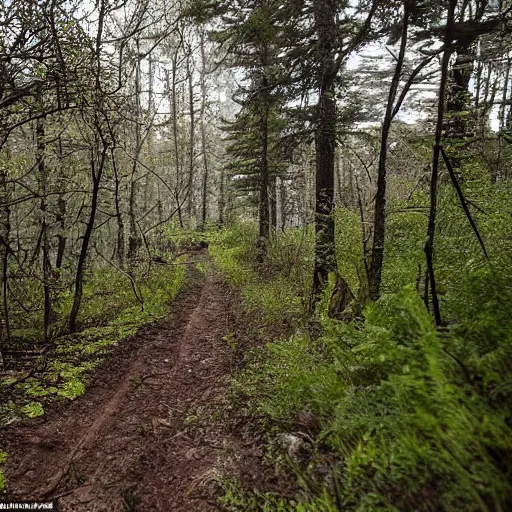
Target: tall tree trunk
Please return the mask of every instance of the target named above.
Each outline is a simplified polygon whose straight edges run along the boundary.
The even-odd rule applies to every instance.
[[[48,226],[47,219],[47,172],[45,158],[46,147],[45,134],[45,122],[43,117],[37,121],[36,126],[37,157],[38,163],[38,174],[40,202],[41,232],[42,265],[43,275],[43,279],[44,313],[43,317],[44,335],[45,342],[48,338],[49,328],[51,322],[52,312],[50,283],[51,273],[51,266],[49,252]]]
[[[268,107],[263,107],[260,120],[261,149],[262,153],[260,165],[259,202],[259,236],[264,239],[268,239],[270,227],[269,210],[269,180],[268,157]],[[266,79],[265,77],[263,86],[265,87]]]
[[[268,240],[269,236],[270,228],[269,191],[270,184],[269,161],[269,114],[270,106],[269,83],[267,76],[268,60],[268,48],[266,44],[261,49],[261,61],[260,63],[263,75],[261,79],[258,108],[259,112],[261,156],[260,166],[259,195],[259,235],[261,239]]]
[[[334,203],[334,157],[336,106],[335,101],[330,95],[324,94],[320,101],[318,110],[320,117],[315,135],[316,157],[315,230],[315,262],[313,286],[314,295],[318,298],[327,284],[328,274],[337,270],[335,250],[335,238],[333,213]]]
[[[200,40],[201,62],[201,110],[200,114],[201,132],[201,145],[203,164],[202,197],[201,220],[201,227],[204,231],[206,225],[208,202],[208,197],[207,197],[209,173],[208,157],[206,115],[207,101],[207,87],[206,83],[207,67],[205,51],[205,35],[204,30],[202,30]]]
[[[142,241],[138,230],[136,218],[137,212],[136,206],[138,198],[138,181],[137,176],[138,164],[140,157],[142,148],[141,123],[141,78],[140,73],[141,61],[139,55],[136,62],[135,75],[135,148],[134,159],[132,165],[130,185],[129,210],[128,212],[129,218],[129,230],[128,251],[127,255],[129,260],[133,260],[136,256],[140,248]],[[137,40],[137,51],[139,46]]]
[[[380,294],[380,286],[381,286],[386,224],[385,214],[386,200],[387,158],[389,134],[393,117],[396,96],[402,72],[406,49],[409,19],[409,10],[410,2],[406,0],[403,5],[403,11],[401,44],[389,92],[385,115],[382,125],[378,170],[377,185],[375,201],[373,228],[373,243],[371,261],[369,272],[369,295],[371,300],[377,300]]]
[[[192,227],[194,215],[195,215],[195,189],[194,185],[195,173],[195,163],[194,159],[195,155],[195,119],[194,88],[193,79],[192,56],[192,50],[190,45],[189,45],[187,57],[187,76],[188,86],[189,108],[190,125],[189,138],[189,158],[188,191],[188,204],[187,211],[189,219],[189,225]]]
[[[218,210],[218,226],[223,228],[225,221],[224,215],[225,213],[226,203],[225,180],[225,172],[222,166],[220,170],[219,183],[219,187]]]
[[[61,183],[59,189],[61,193],[58,197],[57,202],[56,222],[57,222],[59,231],[57,235],[58,244],[55,268],[57,268],[56,279],[60,279],[60,272],[62,268],[67,241],[67,238],[65,234],[66,224],[66,211],[67,205],[64,196],[64,188]],[[59,135],[58,145],[59,163],[59,170],[62,171],[63,161],[63,156],[62,139]]]
[[[10,242],[10,234],[11,230],[10,217],[11,213],[9,205],[9,192],[7,183],[8,179],[6,168],[2,165],[0,168],[0,231],[0,245],[2,268],[2,306],[3,320],[2,339],[9,339],[11,334],[9,305],[8,296],[8,273]]]
[[[315,21],[318,40],[318,59],[320,67],[319,86],[319,99],[316,110],[315,142],[316,156],[316,165],[315,176],[316,180],[315,197],[315,257],[314,266],[312,306],[318,301],[328,281],[329,273],[337,271],[333,209],[334,205],[335,146],[336,140],[336,105],[334,81],[336,77],[336,62],[334,48],[336,29],[336,0],[320,0],[315,3]]]
[[[463,138],[468,135],[469,128],[468,123],[470,119],[466,112],[471,103],[471,94],[469,91],[469,85],[473,72],[475,56],[473,44],[458,45],[456,58],[449,75],[449,89],[447,93],[446,110],[450,115],[450,119],[447,123],[445,137],[454,138]],[[455,168],[460,166],[460,159],[452,157],[451,161]]]
[[[178,106],[177,85],[178,55],[180,46],[178,46],[173,53],[172,62],[173,63],[171,84],[167,86],[168,91],[170,91],[171,96],[170,100],[172,107],[173,140],[175,161],[176,179],[175,197],[179,222],[182,229],[184,226],[181,199],[182,172],[181,161],[181,154],[179,146],[178,119]]]
[[[477,65],[475,81],[476,82],[475,93],[475,129],[478,134],[480,130],[481,110],[481,104],[482,82],[482,77],[484,68],[484,64],[481,60],[481,44],[480,40],[477,44],[476,57],[477,55]]]
[[[457,0],[449,0],[449,6],[447,18],[446,32],[444,42],[445,47],[442,60],[439,93],[437,118],[432,163],[432,168],[430,184],[430,204],[429,217],[427,231],[427,240],[424,249],[426,257],[428,277],[429,277],[430,292],[435,321],[438,326],[442,324],[440,309],[437,291],[434,267],[434,246],[436,222],[437,204],[437,188],[441,148],[440,147],[443,131],[444,106],[446,87],[448,79],[449,65],[451,53],[450,47],[453,39],[453,32]]]
[[[116,215],[117,225],[116,254],[118,263],[121,269],[123,268],[125,263],[125,231],[122,211],[120,201],[121,203],[120,190],[120,178],[117,166],[117,162],[114,147],[111,150],[111,158],[114,177],[114,202]]]
[[[270,216],[270,223],[273,236],[277,233],[277,186],[276,182],[277,178],[275,175],[270,178],[270,192],[269,196]]]
[[[83,275],[89,247],[93,232],[98,205],[100,187],[108,148],[103,140],[99,156],[94,150],[91,150],[92,195],[89,218],[87,223],[85,232],[83,236],[81,249],[76,270],[74,298],[68,321],[70,332],[76,332],[77,328],[77,317],[80,309],[83,291]]]

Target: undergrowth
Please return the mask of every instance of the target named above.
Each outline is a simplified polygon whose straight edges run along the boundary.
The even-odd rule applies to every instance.
[[[283,453],[301,491],[292,499],[244,487],[244,482],[223,481],[223,506],[232,511],[270,510],[437,511],[504,511],[512,509],[512,374],[509,363],[512,357],[512,297],[510,260],[498,251],[490,265],[486,265],[472,240],[467,240],[459,268],[453,261],[439,267],[442,308],[449,322],[445,329],[437,330],[415,286],[423,241],[407,234],[406,247],[399,251],[400,239],[389,240],[389,251],[396,256],[385,264],[383,298],[365,307],[362,318],[348,324],[329,319],[320,307],[320,335],[311,338],[306,327],[305,301],[312,262],[311,233],[295,229],[271,242],[268,261],[262,266],[255,263],[255,227],[243,224],[213,236],[210,247],[215,260],[233,285],[240,289],[246,309],[256,314],[256,325],[287,322],[295,328],[292,337],[271,341],[245,356],[245,368],[233,381],[234,398],[248,404],[253,417],[277,441],[279,432],[292,432],[304,448],[300,454]],[[419,233],[424,222],[415,212],[390,219],[390,232]],[[345,259],[341,267],[354,289],[362,285],[358,257]],[[441,248],[454,243],[462,231],[458,223],[441,225]],[[351,246],[356,246],[357,229],[347,229],[348,238],[340,242],[340,259]],[[501,229],[504,240],[508,237],[501,215],[493,225],[489,219],[481,231]],[[305,411],[314,421],[305,426],[300,417]],[[347,223],[358,221],[354,216],[340,213]],[[469,262],[470,248],[475,256]]]
[[[48,354],[29,361],[30,366],[12,365],[10,369],[3,373],[0,383],[0,425],[5,425],[22,419],[43,416],[45,407],[51,403],[74,399],[83,394],[90,374],[101,363],[112,348],[136,333],[142,326],[165,316],[171,302],[183,285],[185,274],[183,265],[168,266],[154,265],[150,274],[137,282],[138,292],[143,299],[143,306],[132,292],[127,277],[110,268],[98,269],[87,281],[84,287],[83,307],[80,313],[80,323],[84,328],[80,332],[57,337],[54,341],[54,347]],[[30,333],[17,331],[16,346],[22,348],[32,343]],[[58,305],[61,311],[66,311],[70,306],[73,297],[62,295]]]
[[[4,491],[5,485],[5,479],[4,475],[3,468],[7,460],[7,453],[1,450],[0,451],[0,492]]]
[[[209,251],[214,261],[231,284],[240,290],[245,309],[253,316],[256,323],[270,325],[281,322],[297,326],[305,320],[306,308],[304,300],[308,293],[310,284],[306,276],[313,260],[313,255],[310,249],[311,233],[300,230],[291,230],[279,237],[272,240],[268,247],[268,255],[265,265],[256,265],[257,254],[255,248],[257,236],[256,226],[250,223],[242,223],[234,227],[209,234]]]

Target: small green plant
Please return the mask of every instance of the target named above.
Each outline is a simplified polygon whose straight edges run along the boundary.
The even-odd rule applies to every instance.
[[[5,485],[5,479],[3,471],[3,469],[7,460],[7,453],[4,451],[0,450],[0,492],[4,491]]]
[[[21,408],[21,412],[23,413],[30,418],[35,418],[44,415],[43,405],[39,402],[31,402]]]
[[[229,348],[233,351],[236,351],[237,347],[237,341],[235,335],[235,333],[231,332],[230,332],[224,336],[223,339],[227,344]]]

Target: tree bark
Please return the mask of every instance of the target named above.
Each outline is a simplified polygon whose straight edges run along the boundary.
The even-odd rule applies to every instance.
[[[270,192],[269,196],[270,216],[270,221],[271,231],[274,236],[277,232],[277,186],[276,182],[277,178],[274,174],[270,179]]]
[[[51,266],[49,252],[48,226],[47,219],[47,172],[45,158],[46,147],[45,134],[45,122],[43,117],[37,121],[36,126],[37,157],[38,163],[38,174],[40,201],[41,231],[42,267],[43,273],[43,291],[44,301],[43,312],[44,310],[43,319],[44,336],[45,342],[48,338],[49,328],[51,322],[52,312],[50,283],[51,273]]]
[[[117,162],[114,149],[112,147],[111,152],[111,158],[114,177],[114,202],[116,215],[117,227],[116,252],[117,260],[120,268],[123,269],[125,261],[125,230],[122,211],[120,201],[121,201],[120,192],[120,178],[117,166]]]
[[[209,169],[208,157],[207,136],[206,118],[207,98],[207,88],[206,83],[207,67],[205,51],[205,37],[204,30],[202,30],[200,40],[201,62],[201,110],[200,114],[201,128],[201,145],[203,165],[202,196],[201,219],[201,227],[204,231],[206,225],[208,202],[208,191]]]
[[[427,230],[427,239],[424,250],[426,256],[427,268],[429,278],[431,301],[436,325],[440,326],[442,321],[437,291],[434,267],[434,248],[436,221],[437,205],[437,189],[441,143],[443,133],[444,102],[446,87],[448,79],[449,63],[451,52],[450,48],[453,38],[453,33],[455,14],[455,9],[457,4],[457,0],[450,0],[448,12],[445,38],[444,43],[445,48],[442,59],[436,128],[432,160],[432,168],[430,184],[430,203],[429,218]]]
[[[336,31],[336,2],[332,0],[321,0],[315,3],[315,22],[318,41],[318,62],[320,67],[319,82],[319,99],[316,109],[315,144],[316,154],[316,162],[315,175],[316,180],[315,195],[315,256],[312,295],[312,308],[316,305],[328,281],[329,273],[337,271],[333,210],[334,206],[334,190],[336,127],[336,107],[334,81],[336,77],[336,64],[334,46]]]
[[[57,199],[57,206],[56,221],[59,227],[59,231],[57,235],[58,243],[55,267],[58,271],[56,274],[56,279],[60,279],[60,272],[62,268],[67,241],[67,238],[65,234],[66,224],[66,209],[67,205],[63,193],[64,189],[61,183],[59,190],[62,192]],[[58,145],[59,159],[59,170],[62,171],[63,150],[62,145],[62,139],[59,135]]]
[[[261,64],[262,74],[259,93],[258,105],[258,109],[260,128],[260,136],[261,152],[259,189],[259,235],[263,240],[268,240],[270,231],[269,189],[270,185],[269,160],[269,111],[270,107],[269,86],[269,82],[266,75],[268,66],[268,47],[264,44],[261,50]]]
[[[11,334],[10,323],[10,316],[8,296],[8,275],[9,253],[9,239],[11,230],[10,217],[11,213],[9,205],[9,194],[7,182],[7,171],[4,166],[0,166],[0,211],[1,233],[0,231],[1,242],[0,246],[2,266],[2,302],[3,324],[4,329],[2,329],[3,339],[9,339]]]
[[[194,185],[195,173],[195,120],[194,87],[193,80],[192,57],[192,50],[190,45],[189,45],[187,57],[187,77],[188,85],[189,107],[190,126],[189,137],[189,160],[188,191],[188,205],[187,209],[189,225],[192,227],[193,220],[195,213],[195,189]]]
[[[371,261],[369,272],[369,295],[371,300],[377,300],[380,294],[383,262],[386,225],[385,213],[386,201],[387,159],[388,145],[388,140],[392,121],[396,96],[402,72],[406,49],[408,32],[410,2],[406,0],[403,5],[402,34],[400,48],[389,92],[385,115],[382,125],[376,194],[375,201],[373,228],[373,243]]]
[[[128,213],[129,219],[129,230],[128,251],[127,255],[129,260],[133,260],[136,256],[142,243],[138,230],[136,217],[137,213],[136,205],[138,198],[138,183],[137,176],[138,164],[140,157],[142,148],[141,123],[141,84],[140,69],[141,61],[138,55],[135,70],[135,152],[132,165],[130,186],[129,209]],[[137,40],[137,53],[139,50],[139,45]]]
[[[103,140],[101,151],[99,157],[92,150],[91,159],[92,195],[89,218],[86,227],[85,233],[84,233],[75,276],[75,287],[74,298],[68,321],[70,332],[76,332],[77,328],[77,317],[80,309],[83,291],[83,275],[89,247],[93,232],[98,205],[100,186],[105,164],[108,149]]]
[[[225,221],[225,217],[224,217],[226,205],[225,179],[225,172],[222,166],[220,170],[219,183],[219,188],[218,211],[218,226],[223,228]]]

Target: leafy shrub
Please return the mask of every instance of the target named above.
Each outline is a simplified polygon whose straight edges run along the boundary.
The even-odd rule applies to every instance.
[[[245,308],[254,315],[260,317],[261,322],[270,324],[285,321],[294,322],[303,315],[303,299],[301,295],[306,287],[304,277],[309,260],[299,248],[305,242],[300,235],[279,238],[270,242],[268,251],[269,259],[266,266],[258,266],[256,259],[256,247],[257,232],[254,224],[244,223],[227,230],[222,230],[209,236],[211,256],[231,284],[241,290]],[[291,247],[290,251],[282,251],[283,247]],[[270,266],[272,270],[272,275],[268,274]],[[292,275],[295,279],[291,280]]]
[[[183,228],[174,223],[170,223],[165,226],[164,235],[168,243],[168,246],[171,251],[184,251],[198,247],[200,243],[208,240],[208,233],[206,230],[205,232]],[[210,226],[206,226],[207,229]]]
[[[259,363],[240,376],[237,386],[252,398],[258,410],[274,419],[291,421],[306,405],[318,419],[322,428],[316,441],[337,455],[336,477],[346,510],[507,510],[512,502],[512,488],[508,478],[512,438],[509,412],[497,409],[465,381],[458,365],[444,351],[443,344],[420,298],[408,287],[398,294],[387,296],[366,309],[364,326],[345,325],[327,321],[325,336],[314,342],[303,336],[269,344]]]

